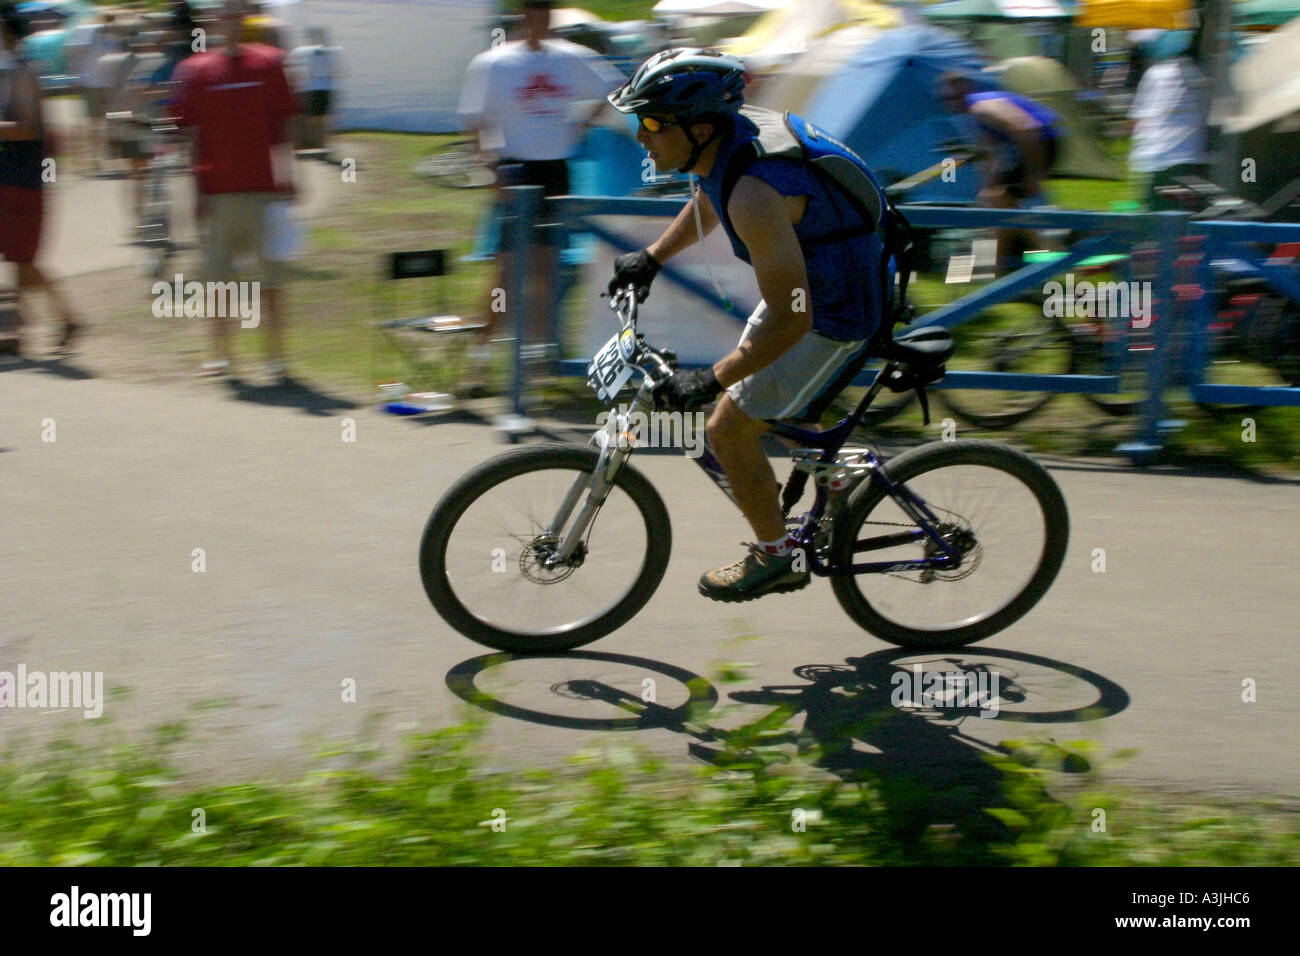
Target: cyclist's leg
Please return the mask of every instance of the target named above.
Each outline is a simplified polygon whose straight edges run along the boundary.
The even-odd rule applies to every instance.
[[[730,387],[715,410],[708,427],[709,446],[725,472],[739,506],[759,539],[767,542],[785,533],[778,498],[779,485],[759,442],[770,421],[792,418],[804,412],[837,382],[845,368],[859,356],[865,343],[836,341],[811,331],[772,364]],[[761,303],[745,328],[742,343],[760,328],[768,312]]]

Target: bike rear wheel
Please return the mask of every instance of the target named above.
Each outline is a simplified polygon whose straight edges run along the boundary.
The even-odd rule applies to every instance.
[[[562,444],[537,444],[510,451],[475,468],[448,490],[430,515],[421,541],[419,559],[424,589],[434,607],[451,626],[470,639],[500,650],[525,653],[555,652],[585,645],[621,627],[645,605],[663,578],[671,548],[671,528],[663,501],[648,480],[625,463],[570,563],[548,568],[545,561],[565,529],[550,527],[566,498],[575,500],[569,522],[582,510],[598,455],[594,449]]]
[[[1063,561],[1068,541],[1068,513],[1061,492],[1049,474],[1032,459],[1007,447],[986,441],[935,442],[905,453],[883,466],[888,479],[921,499],[932,512],[944,541],[958,545],[963,555],[960,565],[950,569],[901,570],[887,573],[837,575],[831,579],[836,597],[850,617],[875,636],[899,646],[932,649],[956,648],[988,637],[1016,622],[1036,604],[1051,585]],[[911,561],[940,551],[932,542],[915,534],[921,526],[885,490],[883,483],[873,480],[856,491],[833,529],[832,560],[835,567],[867,562]]]

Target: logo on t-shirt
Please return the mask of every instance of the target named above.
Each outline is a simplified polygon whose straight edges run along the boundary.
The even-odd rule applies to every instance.
[[[568,91],[567,87],[553,82],[550,76],[545,73],[536,73],[531,76],[526,85],[521,86],[516,89],[516,98],[523,102],[525,106],[545,110],[547,106],[546,99],[563,99],[568,97]]]

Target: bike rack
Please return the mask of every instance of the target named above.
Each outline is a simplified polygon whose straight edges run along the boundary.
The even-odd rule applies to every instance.
[[[1193,224],[1188,231],[1204,237],[1196,273],[1200,290],[1212,290],[1216,282],[1212,263],[1215,258],[1231,258],[1246,266],[1245,274],[1262,279],[1279,293],[1295,303],[1300,303],[1300,272],[1294,268],[1275,265],[1261,259],[1249,244],[1262,242],[1279,243],[1300,241],[1300,223],[1270,223],[1207,221]],[[1207,383],[1204,376],[1210,359],[1210,328],[1216,317],[1216,304],[1213,297],[1203,292],[1193,300],[1191,310],[1192,334],[1187,366],[1189,393],[1195,402],[1267,406],[1300,406],[1300,387],[1242,386]]]
[[[1236,402],[1263,405],[1300,405],[1300,389],[1205,384],[1203,378],[1208,349],[1208,329],[1214,315],[1213,297],[1202,295],[1189,310],[1176,293],[1177,246],[1183,235],[1205,231],[1211,249],[1229,249],[1287,297],[1300,302],[1300,274],[1262,262],[1239,244],[1264,241],[1300,241],[1300,224],[1192,223],[1187,212],[1112,213],[1047,210],[999,210],[903,204],[899,207],[914,226],[925,228],[967,228],[1010,227],[1034,230],[1076,230],[1091,233],[1053,261],[1033,263],[918,318],[918,324],[954,327],[975,317],[992,305],[1007,302],[1094,255],[1112,252],[1130,255],[1136,243],[1156,243],[1159,253],[1150,306],[1155,344],[1148,369],[1147,394],[1133,438],[1115,449],[1139,465],[1153,460],[1163,446],[1162,436],[1184,423],[1164,419],[1165,392],[1170,382],[1190,382],[1193,401]],[[682,209],[681,198],[562,196],[543,200],[541,187],[509,187],[505,191],[506,220],[503,246],[519,248],[545,215],[568,222],[604,215],[672,217]],[[936,388],[1107,394],[1120,390],[1119,374],[1098,375],[952,371]],[[514,420],[526,422],[524,361],[519,330],[525,327],[526,312],[537,304],[524,302],[522,276],[513,276],[507,293],[509,302],[523,302],[522,310],[510,310],[516,326],[516,361],[511,400]],[[1191,326],[1194,346],[1187,351],[1182,368],[1171,368],[1173,334]],[[665,268],[663,277],[687,288],[707,300],[716,298],[711,289]],[[557,375],[584,376],[588,362],[584,359],[559,359],[552,364]],[[866,387],[874,381],[876,370],[863,370],[852,384]],[[1202,289],[1211,289],[1208,254],[1203,259]],[[594,225],[583,226],[601,234]]]

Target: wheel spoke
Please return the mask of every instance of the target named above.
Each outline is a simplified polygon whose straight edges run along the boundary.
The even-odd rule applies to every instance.
[[[926,568],[902,567],[887,573],[838,576],[833,581],[837,596],[847,611],[867,629],[894,643],[933,647],[957,646],[993,634],[1025,613],[1049,586],[1064,552],[1069,523],[1054,483],[1031,460],[1009,450],[983,442],[939,443],[909,452],[910,461],[887,465],[897,485],[924,501],[937,520],[936,530],[949,547],[962,552],[959,564]],[[853,563],[853,553],[871,549],[871,561],[904,563],[943,556],[943,552],[899,504],[879,487],[867,490],[845,515],[846,527],[837,530],[836,564]]]

